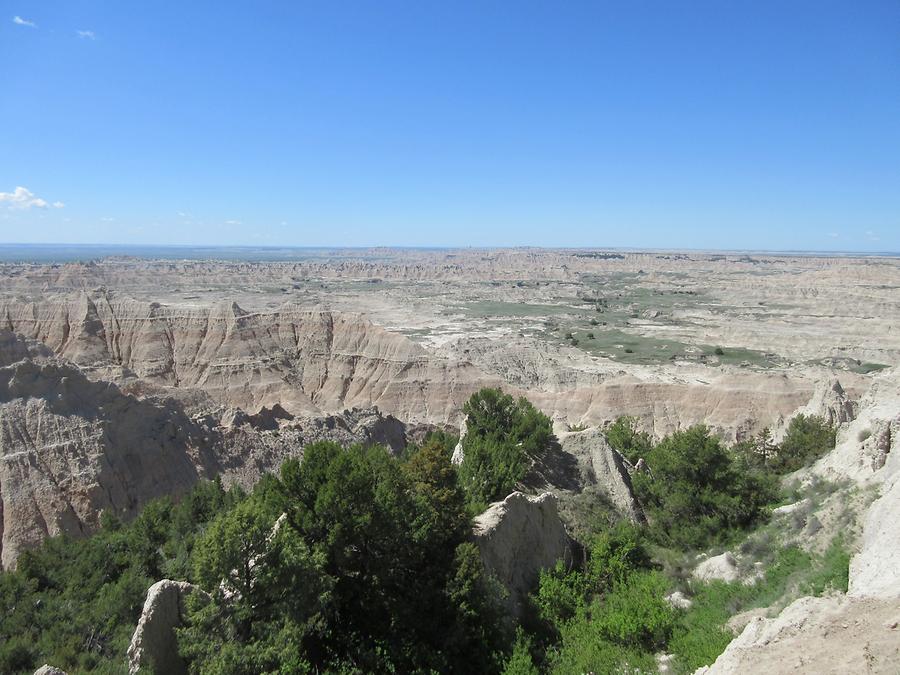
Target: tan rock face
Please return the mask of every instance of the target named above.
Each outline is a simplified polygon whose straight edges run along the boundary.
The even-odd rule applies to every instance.
[[[548,450],[533,466],[521,483],[530,492],[552,492],[559,498],[564,517],[567,503],[574,496],[586,491],[608,500],[622,515],[635,522],[644,522],[644,513],[633,495],[630,477],[623,458],[610,447],[603,432],[596,428],[576,432],[560,432],[557,437],[559,443],[551,445]]]
[[[147,500],[187,489],[203,470],[213,470],[214,460],[204,455],[202,430],[175,405],[166,406],[124,395],[114,384],[90,381],[78,370],[65,364],[24,362],[0,369],[0,555],[3,567],[11,566],[22,549],[37,545],[44,537],[65,532],[76,536],[95,529],[100,511],[107,508],[126,516]]]
[[[540,570],[553,567],[559,559],[572,564],[572,544],[558,515],[556,498],[549,492],[533,498],[520,492],[514,492],[501,502],[496,502],[474,520],[473,534],[486,570],[496,578],[508,592],[507,604],[510,612],[515,616],[520,616],[527,595],[537,582]]]
[[[120,366],[145,381],[161,385],[201,389],[219,402],[249,410],[277,404],[292,413],[338,411],[348,407],[374,405],[407,421],[444,421],[457,417],[464,401],[482,384],[490,382],[469,364],[427,355],[422,348],[401,335],[377,327],[359,315],[310,310],[288,305],[269,313],[249,313],[230,302],[204,308],[174,308],[122,299],[104,291],[58,301],[0,304],[0,320],[13,331],[48,345],[56,354],[83,366]]]
[[[150,586],[138,623],[127,651],[129,673],[145,672],[172,675],[181,675],[187,673],[186,665],[179,655],[177,648],[177,640],[174,629],[182,625],[185,613],[185,598],[194,592],[205,593],[201,589],[187,582],[180,582],[169,580],[162,580]]]
[[[221,475],[227,484],[236,482],[249,489],[264,472],[276,470],[286,458],[302,456],[302,448],[309,442],[328,439],[345,445],[356,443],[383,444],[397,452],[405,446],[405,424],[374,409],[350,409],[338,414],[310,418],[287,416],[272,410],[254,414],[231,414],[244,422],[223,427],[215,416],[190,417],[178,401],[151,397],[138,399],[109,382],[89,380],[79,368],[47,355],[45,347],[0,332],[0,358],[10,359],[34,354],[38,356],[0,367],[0,561],[5,569],[13,566],[20,552],[38,545],[45,537],[65,533],[76,537],[96,530],[100,512],[107,510],[125,519],[133,515],[150,499],[186,492],[198,479]]]
[[[894,674],[900,661],[900,636],[896,627],[900,616],[900,606],[893,600],[839,597],[801,598],[790,605],[775,619],[753,618],[712,666],[699,669],[695,675],[743,675],[747,673],[801,673],[805,675],[844,675],[851,673]]]

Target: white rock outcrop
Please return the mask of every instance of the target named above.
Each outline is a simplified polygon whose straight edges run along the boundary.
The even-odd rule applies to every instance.
[[[665,599],[673,608],[687,610],[693,605],[693,601],[681,591],[674,591],[674,592],[666,596]]]
[[[773,619],[753,618],[711,666],[699,669],[694,675],[743,675],[747,673],[800,673],[806,675],[845,675],[849,673],[896,674],[900,656],[900,632],[897,627],[900,616],[900,605],[895,601],[871,598],[865,599],[838,596],[815,598],[799,598]]]
[[[773,509],[772,514],[774,516],[785,516],[810,507],[812,503],[810,499],[807,498],[791,504],[781,506]]]
[[[736,581],[740,576],[736,560],[731,552],[725,552],[719,555],[708,558],[697,565],[693,572],[693,577],[701,581],[707,582],[717,580],[728,582]]]
[[[571,564],[573,560],[572,543],[558,515],[556,498],[551,492],[534,497],[515,491],[502,501],[492,504],[486,511],[475,518],[473,532],[485,569],[501,583],[508,593],[507,607],[514,616],[520,616],[525,599],[538,580],[540,570],[553,567],[559,559]]]
[[[56,667],[46,664],[44,664],[35,671],[33,675],[67,675],[67,673]]]
[[[185,611],[184,601],[187,596],[195,592],[205,593],[192,583],[167,580],[162,580],[149,587],[140,618],[127,651],[129,673],[134,674],[141,671],[165,675],[180,675],[187,672],[186,665],[178,654],[176,637],[174,629],[182,625]]]

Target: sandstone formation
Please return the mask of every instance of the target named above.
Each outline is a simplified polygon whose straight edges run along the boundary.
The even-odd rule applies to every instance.
[[[331,440],[346,445],[354,443],[383,444],[398,453],[405,445],[405,425],[373,408],[354,409],[323,417],[293,417],[273,408],[249,414],[233,409],[225,415],[227,427],[217,415],[189,416],[179,401],[155,397],[137,398],[105,380],[91,380],[76,366],[54,358],[44,347],[0,330],[0,359],[20,361],[0,367],[0,560],[4,569],[13,566],[20,551],[37,546],[45,537],[63,533],[78,537],[96,530],[100,512],[107,510],[127,519],[153,498],[184,493],[199,479],[220,475],[227,484],[236,482],[249,489],[264,473],[276,470],[286,458],[301,456],[304,445],[319,440]]]
[[[178,654],[177,641],[174,629],[182,625],[185,613],[184,600],[189,595],[202,590],[190,583],[167,580],[161,580],[150,587],[136,628],[127,651],[129,671],[132,675],[141,671],[153,673],[177,675],[187,673],[186,665]]]
[[[218,404],[249,410],[278,405],[291,414],[314,414],[372,405],[409,423],[458,424],[463,402],[481,386],[503,386],[517,394],[524,394],[549,415],[599,426],[623,414],[638,415],[657,437],[694,423],[704,423],[731,440],[765,425],[774,426],[808,401],[813,389],[812,380],[757,372],[706,373],[692,370],[673,376],[636,365],[625,371],[615,364],[545,345],[538,351],[531,341],[509,343],[505,348],[515,352],[503,360],[481,348],[429,350],[397,332],[378,327],[357,312],[339,312],[289,303],[258,311],[247,311],[228,299],[209,305],[184,304],[172,305],[138,301],[106,289],[28,301],[0,299],[0,325],[46,344],[57,354],[123,384],[201,391]],[[559,372],[579,373],[559,380]]]
[[[553,567],[559,559],[570,565],[573,560],[572,543],[558,515],[556,498],[550,492],[534,497],[515,491],[501,502],[496,502],[474,520],[473,532],[485,569],[501,583],[508,593],[507,606],[513,616],[520,616],[527,596],[537,582],[540,570]]]
[[[806,408],[806,414],[822,417],[831,425],[837,426],[851,422],[857,415],[857,403],[849,398],[838,380],[829,382],[824,382],[817,388],[813,398]]]
[[[594,487],[614,505],[618,511],[634,522],[644,522],[644,516],[641,508],[633,494],[630,477],[624,460],[621,455],[610,447],[603,432],[596,428],[578,432],[562,432],[558,437],[561,452],[575,458],[577,462],[582,488]]]

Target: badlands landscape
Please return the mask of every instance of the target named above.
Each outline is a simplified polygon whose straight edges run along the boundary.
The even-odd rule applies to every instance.
[[[534,464],[514,494],[475,519],[475,537],[495,537],[481,549],[485,565],[506,585],[510,614],[518,614],[540,571],[579,554],[567,552],[585,503],[596,498],[636,524],[647,519],[630,483],[636,466],[606,442],[605,429],[625,415],[654,442],[698,424],[729,446],[767,436],[779,444],[797,414],[820,418],[836,432],[835,448],[812,464],[783,478],[802,497],[768,518],[776,528],[790,517],[799,523],[790,541],[811,554],[821,554],[839,530],[850,555],[848,589],[808,598],[798,588],[736,619],[733,641],[705,672],[896,672],[900,665],[900,551],[895,523],[900,515],[900,467],[896,455],[900,418],[900,258],[873,256],[550,249],[387,249],[289,250],[273,255],[231,253],[191,259],[174,249],[166,255],[26,261],[5,250],[0,273],[0,554],[3,569],[14,570],[23,554],[60,535],[81,539],[99,531],[104,514],[129,523],[152,499],[183,496],[205,478],[248,490],[314,441],[381,444],[398,454],[436,432],[451,437],[466,434],[464,405],[486,386],[525,398],[552,421],[557,453]],[[697,552],[707,562],[735,569],[715,578],[752,582],[747,552],[717,549]],[[164,672],[137,638],[148,626],[149,597],[128,655],[133,667]],[[660,649],[659,672],[678,672],[677,662]],[[823,498],[808,496],[826,481],[831,486]]]

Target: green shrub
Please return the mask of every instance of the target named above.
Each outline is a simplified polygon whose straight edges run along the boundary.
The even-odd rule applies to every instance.
[[[649,433],[638,431],[638,419],[630,416],[621,416],[605,429],[605,434],[610,446],[621,454],[633,464],[640,458],[648,455],[652,447],[652,440]]]
[[[562,561],[558,561],[554,568],[541,570],[538,588],[534,597],[534,603],[541,619],[557,629],[567,621],[573,618],[579,610],[583,607],[588,586],[585,577],[579,570],[568,570]]]
[[[625,646],[607,641],[599,634],[598,627],[586,616],[582,616],[564,625],[559,644],[549,650],[547,656],[549,672],[561,675],[569,675],[575,673],[602,673],[641,672],[651,673],[656,671],[655,659],[652,653],[639,649]]]
[[[773,463],[772,468],[779,473],[789,473],[812,463],[835,447],[836,430],[822,418],[814,416],[807,416],[800,414],[791,420],[783,441],[777,449]]]
[[[514,399],[498,389],[485,388],[474,394],[464,406],[467,422],[467,430],[463,443],[464,459],[459,470],[460,481],[471,504],[481,506],[507,496],[525,475],[533,460],[545,452],[553,441],[552,424],[549,418],[538,410],[525,398]]]
[[[512,653],[507,660],[503,670],[503,675],[540,675],[540,671],[535,665],[530,652],[532,648],[530,640],[522,630],[518,630],[516,637],[516,641],[514,645]]]
[[[638,472],[633,477],[633,484],[638,497],[650,519],[650,531],[658,542],[685,548],[701,548],[716,542],[723,542],[733,538],[737,532],[750,526],[765,514],[767,506],[776,499],[778,492],[776,481],[729,451],[704,426],[695,426],[668,436],[651,450],[646,458],[650,473]]]
[[[818,596],[831,589],[846,593],[848,589],[849,579],[849,567],[851,556],[844,543],[843,538],[839,536],[833,540],[823,556],[815,571],[807,581],[805,588],[809,594]]]
[[[654,651],[663,647],[668,640],[675,623],[676,612],[664,598],[669,585],[665,576],[655,571],[641,571],[629,575],[624,582],[616,584],[592,609],[598,632],[604,639],[624,646]]]
[[[613,527],[595,536],[591,542],[585,573],[589,587],[595,593],[605,593],[617,584],[624,583],[633,572],[651,567],[651,558],[645,547],[643,532],[638,526],[627,522],[621,522]]]

